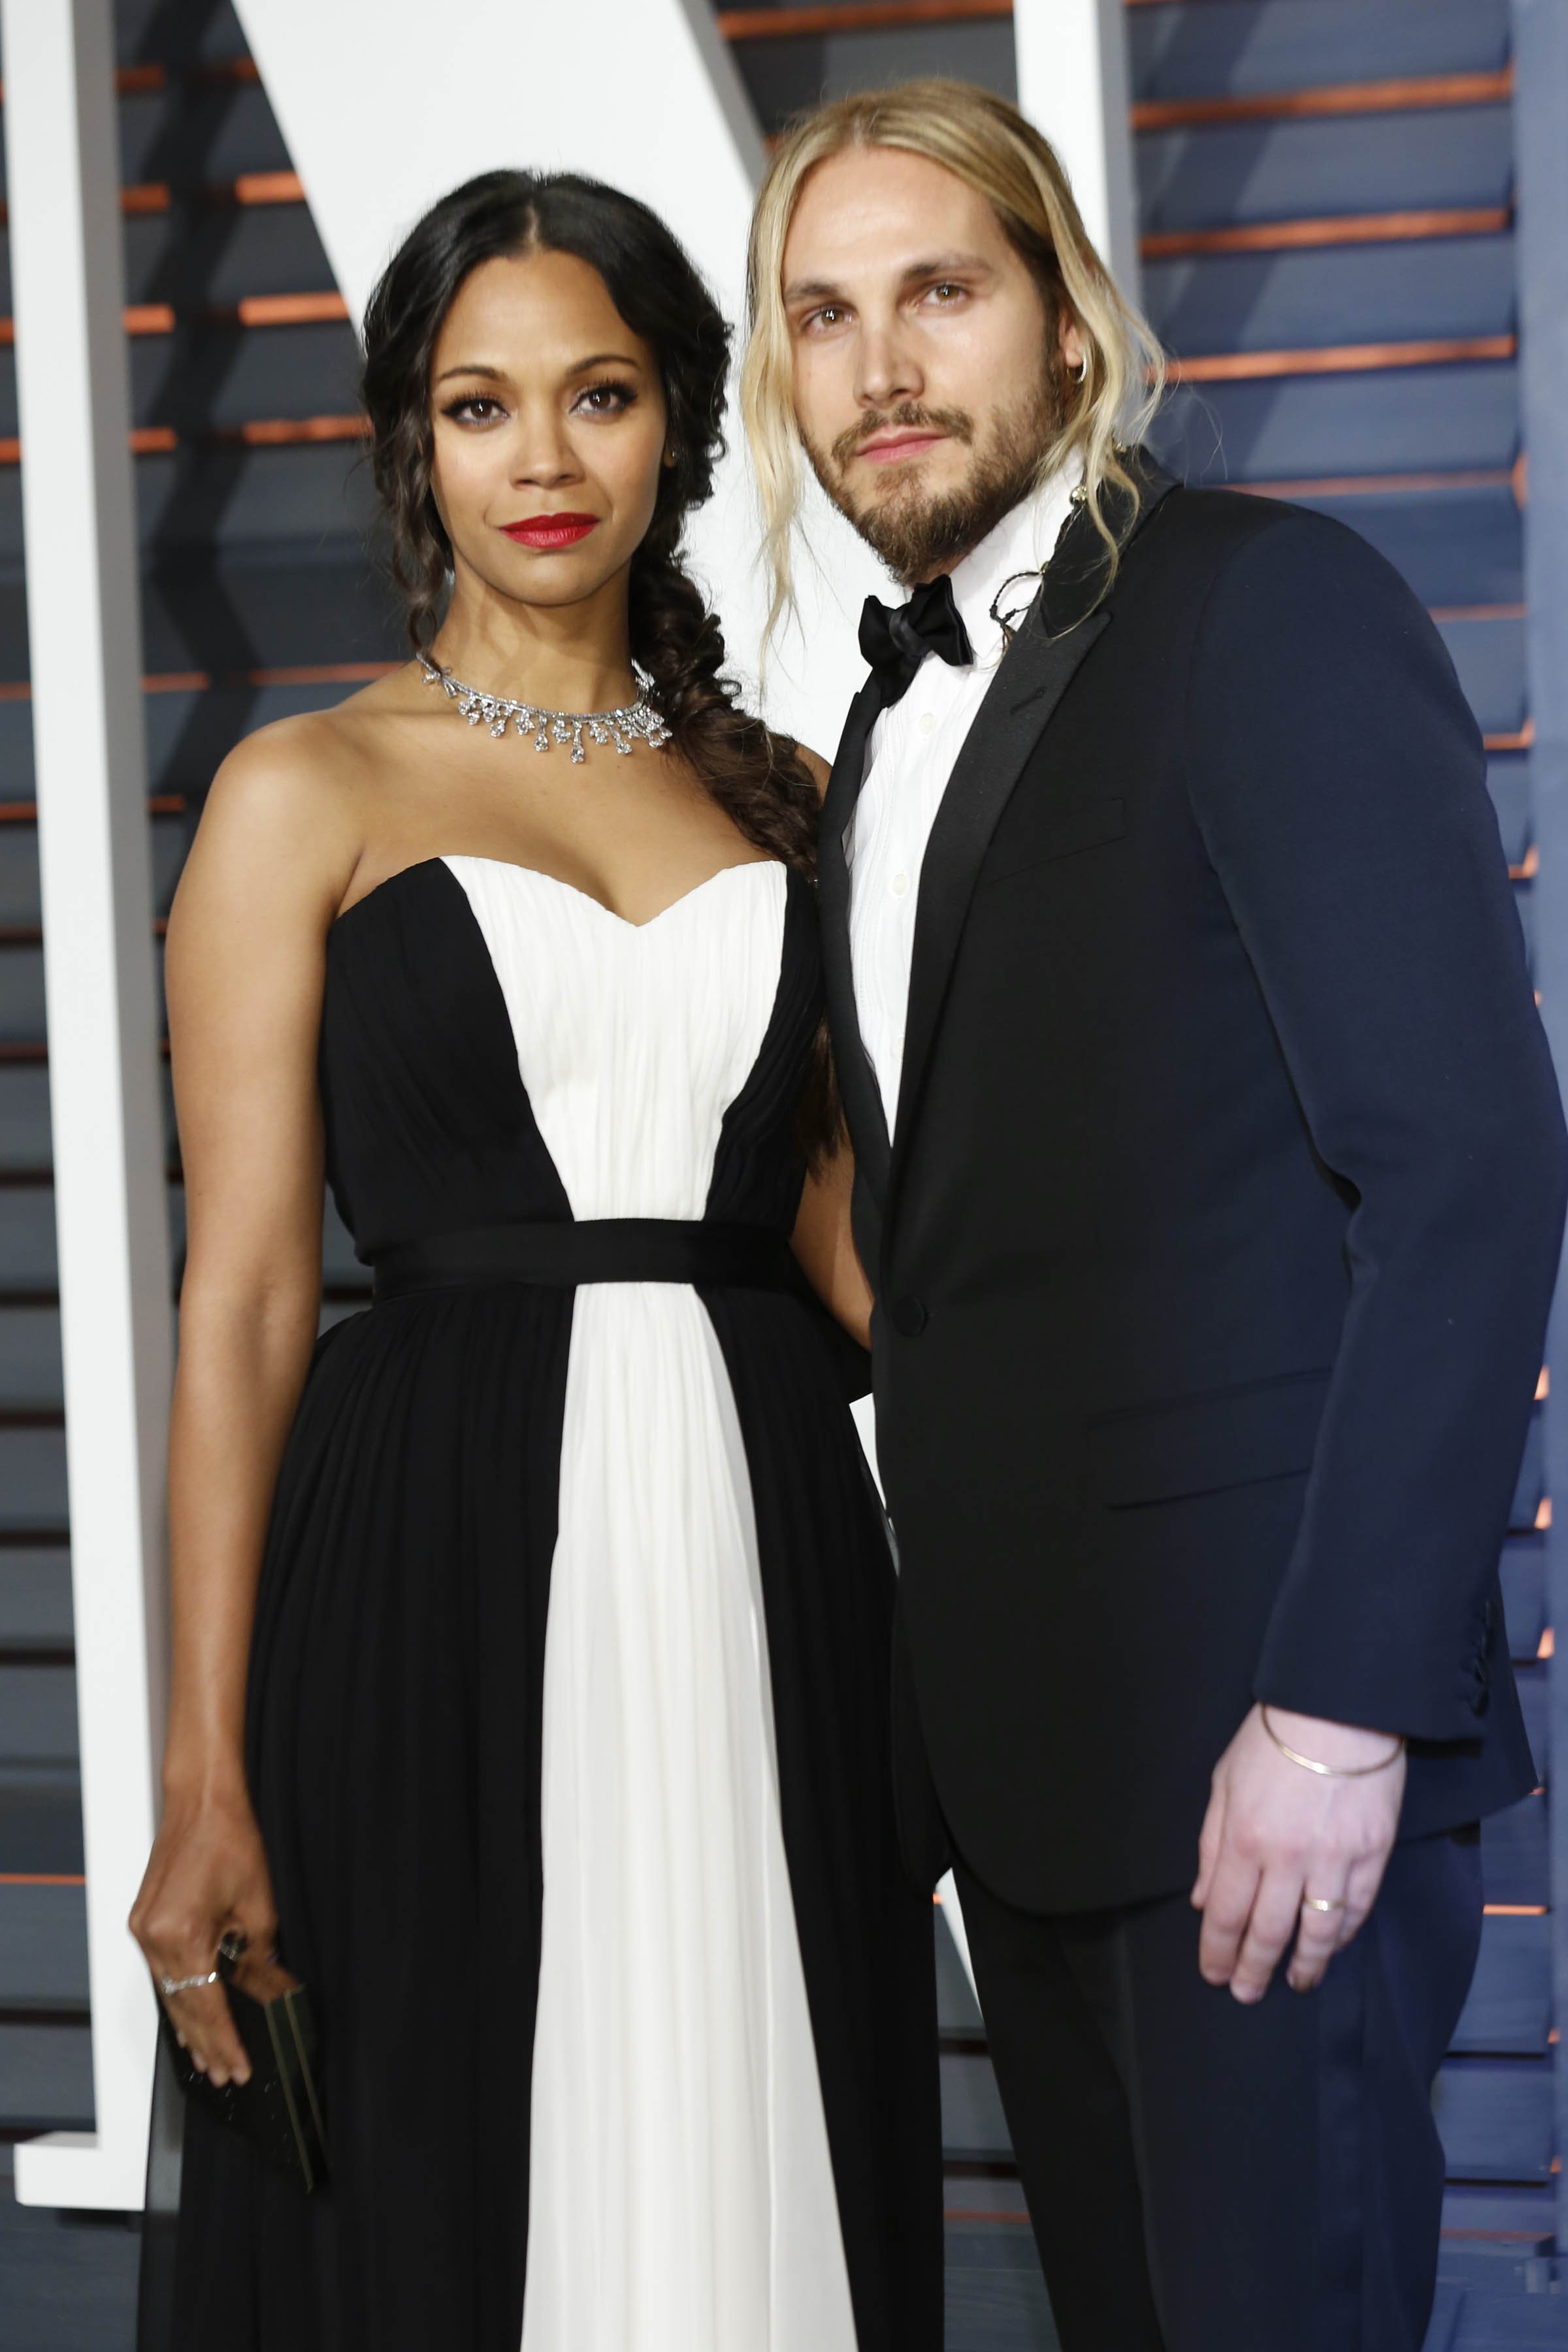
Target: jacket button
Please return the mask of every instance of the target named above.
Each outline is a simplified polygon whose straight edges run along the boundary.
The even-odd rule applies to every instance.
[[[911,1295],[904,1297],[895,1301],[891,1308],[891,1318],[895,1330],[904,1337],[917,1337],[925,1328],[928,1318],[926,1307],[920,1298]]]

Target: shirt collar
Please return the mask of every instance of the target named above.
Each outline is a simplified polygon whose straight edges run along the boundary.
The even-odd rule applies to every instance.
[[[1004,585],[1016,574],[1038,571],[1048,562],[1069,509],[1078,470],[1064,467],[1010,510],[976,548],[953,568],[952,579],[954,600],[974,651],[976,667],[993,667],[1005,650],[1003,633],[989,610]],[[1032,599],[1027,583],[1020,582],[1017,592],[1006,600],[1010,606],[1026,606]]]

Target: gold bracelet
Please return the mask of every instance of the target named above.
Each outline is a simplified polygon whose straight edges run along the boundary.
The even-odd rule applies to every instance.
[[[1370,1776],[1389,1768],[1405,1751],[1405,1737],[1398,1737],[1389,1756],[1372,1764],[1350,1768],[1337,1768],[1310,1758],[1290,1747],[1280,1738],[1269,1722],[1267,1704],[1260,1703],[1260,1717],[1266,1732],[1278,1749],[1293,1763],[1319,1776],[1352,1778]]]

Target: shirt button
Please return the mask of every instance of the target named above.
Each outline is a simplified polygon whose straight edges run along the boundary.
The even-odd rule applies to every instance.
[[[918,730],[923,736],[928,737],[934,731],[936,721],[933,714],[928,711],[921,715],[918,721]]]
[[[910,888],[910,877],[907,872],[901,872],[892,877],[889,885],[890,893],[897,898],[901,898],[907,895]]]

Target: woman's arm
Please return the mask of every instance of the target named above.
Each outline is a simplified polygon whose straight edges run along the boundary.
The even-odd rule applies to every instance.
[[[826,1306],[861,1347],[868,1349],[872,1294],[856,1252],[850,1221],[855,1157],[842,1126],[833,1157],[809,1171],[791,1243],[799,1264]],[[796,745],[797,752],[813,777],[820,802],[831,776],[828,761],[804,745]]]
[[[131,1924],[156,1978],[205,1975],[226,1931],[248,1937],[252,1990],[274,1989],[269,1959],[276,1926],[269,1876],[247,1790],[243,1752],[245,1687],[256,1590],[277,1470],[315,1339],[320,1307],[323,1146],[315,1076],[325,937],[354,863],[342,808],[296,723],[251,739],[233,754],[216,780],[171,915],[165,961],[169,1021],[186,1199],[187,1244],[169,1454],[173,1667],[161,1827]],[[196,2061],[219,2082],[249,2073],[220,1987],[178,1995],[170,2012]]]
[[[794,1253],[810,1282],[831,1313],[863,1348],[868,1348],[872,1294],[856,1251],[849,1220],[854,1177],[854,1157],[847,1139],[842,1136],[832,1158],[808,1173],[792,1239]]]

